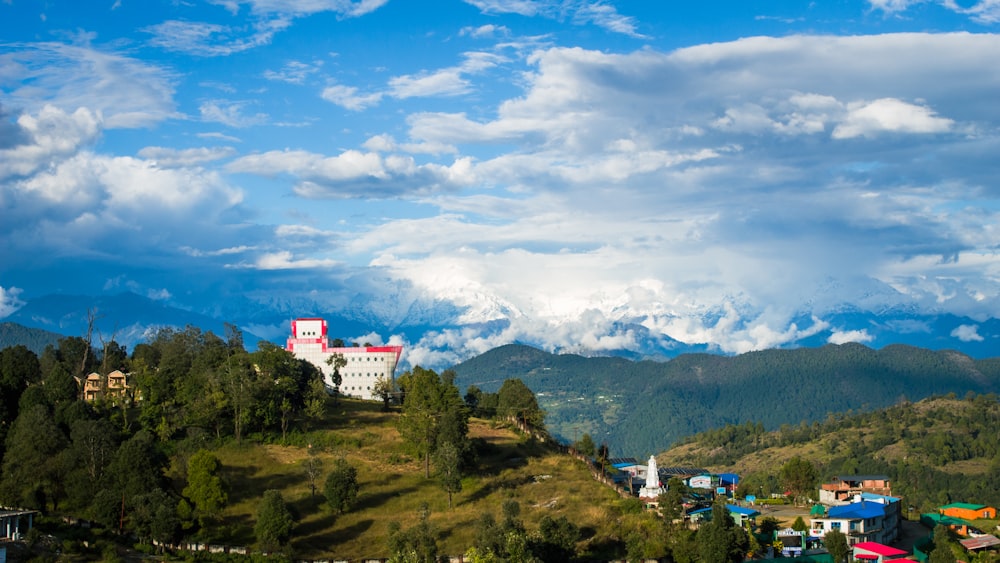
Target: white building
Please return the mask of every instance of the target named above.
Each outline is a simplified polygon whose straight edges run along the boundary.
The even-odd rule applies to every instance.
[[[402,346],[383,346],[339,347],[334,348],[329,346],[326,320],[319,318],[300,318],[292,321],[292,336],[287,339],[286,349],[296,357],[311,362],[321,370],[325,377],[328,388],[333,388],[333,367],[326,361],[335,354],[341,355],[346,361],[346,365],[340,369],[341,383],[339,390],[341,394],[368,400],[373,400],[379,398],[372,394],[378,379],[393,380],[395,370],[402,352]]]

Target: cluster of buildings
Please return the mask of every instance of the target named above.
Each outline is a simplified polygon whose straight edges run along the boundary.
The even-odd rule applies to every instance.
[[[809,515],[809,528],[805,530],[786,529],[777,531],[775,537],[780,543],[782,557],[795,557],[825,551],[823,541],[827,533],[836,530],[844,534],[855,563],[881,563],[901,559],[926,561],[930,537],[915,543],[912,552],[893,547],[901,538],[904,519],[901,498],[892,495],[890,478],[884,475],[837,475],[819,488],[819,503],[813,506]],[[753,495],[745,495],[742,501],[735,501],[740,477],[730,473],[713,474],[701,468],[659,467],[652,456],[646,465],[639,464],[634,458],[613,459],[610,464],[617,469],[617,481],[631,491],[638,491],[637,496],[649,506],[655,506],[670,479],[677,478],[692,492],[685,498],[685,517],[691,525],[696,525],[712,516],[712,498],[722,495],[735,500],[725,506],[736,525],[751,529],[755,528],[761,512],[755,509],[758,499]],[[1000,550],[1000,539],[976,528],[971,521],[997,519],[997,509],[990,506],[966,503],[954,503],[940,507],[936,513],[922,514],[920,520],[931,531],[940,523],[953,531],[964,548],[971,553]]]

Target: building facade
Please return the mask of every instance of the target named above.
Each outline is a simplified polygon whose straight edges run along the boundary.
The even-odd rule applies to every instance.
[[[823,537],[829,530],[837,530],[845,534],[850,546],[865,542],[875,542],[883,544],[889,544],[899,539],[900,519],[899,499],[891,497],[869,498],[858,495],[855,503],[830,507],[825,518],[811,518],[810,535],[816,537]]]
[[[402,346],[369,346],[331,347],[329,344],[326,320],[319,318],[299,318],[291,322],[292,335],[287,339],[286,349],[298,358],[306,360],[313,364],[323,373],[328,389],[334,389],[333,379],[334,367],[328,363],[329,359],[338,353],[347,364],[340,368],[341,382],[338,390],[340,394],[367,400],[379,399],[374,393],[377,382],[382,379],[394,382],[394,373],[402,352]]]
[[[861,493],[871,493],[879,495],[891,496],[891,485],[888,475],[837,475],[830,482],[822,484],[819,493],[819,501],[823,504],[828,506],[849,503],[857,495]]]

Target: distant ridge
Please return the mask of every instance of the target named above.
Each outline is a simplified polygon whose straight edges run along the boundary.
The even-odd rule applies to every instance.
[[[0,350],[19,345],[23,345],[37,355],[41,355],[44,350],[49,344],[56,345],[64,335],[41,329],[27,327],[13,322],[1,322],[0,327]]]
[[[597,443],[607,441],[613,455],[629,455],[641,458],[667,449],[680,438],[729,423],[760,422],[768,429],[820,420],[834,412],[863,411],[886,407],[905,399],[913,401],[935,395],[1000,392],[1000,358],[977,360],[954,350],[934,351],[906,345],[891,345],[878,350],[852,343],[790,350],[768,350],[733,356],[687,353],[665,362],[641,361],[604,357],[588,358],[572,354],[553,354],[522,345],[504,345],[455,366],[456,383],[463,392],[470,384],[493,392],[505,378],[520,378],[537,394],[540,405],[547,411],[546,424],[552,433],[565,441],[573,441],[588,432]]]

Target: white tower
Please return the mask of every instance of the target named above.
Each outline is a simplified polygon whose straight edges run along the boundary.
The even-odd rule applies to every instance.
[[[646,484],[640,489],[639,498],[650,500],[655,500],[666,490],[660,484],[658,470],[655,457],[651,455],[648,462],[646,476]]]

